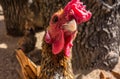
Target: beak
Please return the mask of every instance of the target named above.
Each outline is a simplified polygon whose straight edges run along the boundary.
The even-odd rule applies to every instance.
[[[67,23],[66,22],[63,26],[64,30],[68,31],[73,32],[77,30],[77,25],[75,19],[73,19]]]

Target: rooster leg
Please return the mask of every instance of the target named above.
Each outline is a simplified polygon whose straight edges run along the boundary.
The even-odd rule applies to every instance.
[[[16,54],[17,52],[16,56],[20,64],[22,71],[22,78],[25,79],[37,79],[38,76],[40,72],[40,66],[35,65],[29,58],[25,56],[24,52],[21,50],[16,50]]]

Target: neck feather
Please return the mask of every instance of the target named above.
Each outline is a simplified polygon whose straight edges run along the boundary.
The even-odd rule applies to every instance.
[[[58,54],[59,55],[54,55],[52,52],[52,46],[44,41],[43,40],[42,49],[42,56],[41,65],[41,69],[40,78],[45,79],[49,78],[50,79],[60,79],[58,78],[62,79],[60,78],[65,79],[74,79],[73,76],[71,64],[71,57],[69,57],[69,58],[65,56],[63,51]]]

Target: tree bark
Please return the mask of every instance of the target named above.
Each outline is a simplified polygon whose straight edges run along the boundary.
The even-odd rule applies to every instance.
[[[118,0],[83,0],[87,7],[92,13],[92,17],[90,21],[86,23],[79,25],[78,30],[79,28],[79,31],[76,40],[74,41],[73,54],[73,62],[72,60],[73,65],[74,73],[77,73],[79,69],[85,69],[98,68],[111,69],[117,64],[120,50],[119,48],[120,44],[119,41],[120,43],[120,8]]]
[[[0,0],[0,3],[3,9],[5,21],[7,33],[9,35],[16,36],[20,36],[24,34],[25,27],[25,23],[27,18],[27,16],[29,13],[28,4],[28,0]]]

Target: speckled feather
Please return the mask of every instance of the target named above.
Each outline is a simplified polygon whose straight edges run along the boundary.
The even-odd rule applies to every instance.
[[[71,59],[69,56],[69,58],[64,55],[63,50],[60,54],[56,55],[53,54],[51,48],[52,50],[52,46],[48,44],[44,41],[42,45],[42,59],[41,66],[41,70],[40,74],[39,79],[74,79],[73,73],[72,72],[71,63]]]

